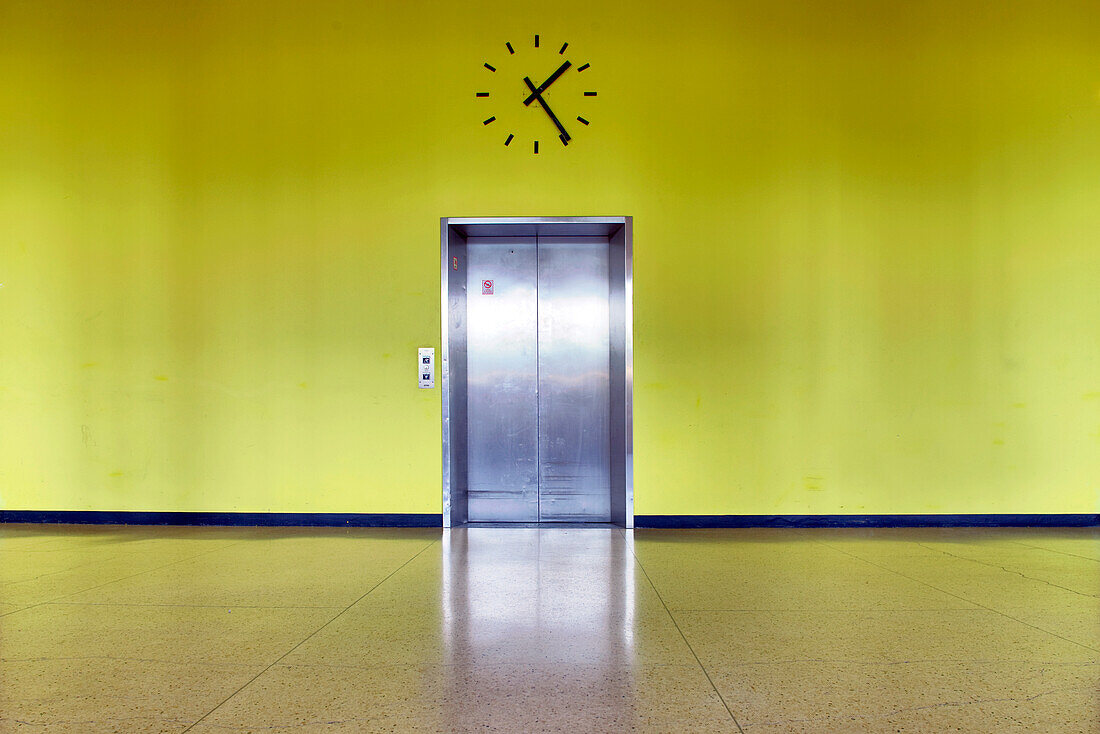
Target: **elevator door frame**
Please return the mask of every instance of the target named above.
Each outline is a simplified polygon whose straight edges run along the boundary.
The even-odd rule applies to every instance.
[[[630,529],[634,524],[632,391],[633,386],[632,217],[503,217],[499,218],[441,218],[441,346],[439,363],[442,405],[442,504],[444,528],[467,523],[468,487],[466,324],[466,241],[468,237],[517,236],[567,236],[607,237],[610,250],[610,416],[611,522]]]

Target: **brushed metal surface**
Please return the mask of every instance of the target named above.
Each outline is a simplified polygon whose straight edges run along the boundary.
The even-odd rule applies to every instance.
[[[623,231],[609,237],[609,283],[610,295],[609,304],[610,368],[610,442],[611,458],[611,522],[624,527],[630,527],[627,510],[627,478],[626,463],[622,458],[627,452],[626,391],[626,284],[625,280],[626,262]]]
[[[443,466],[442,477],[443,526],[458,526],[468,521],[528,523],[538,521],[530,512],[531,489],[537,507],[539,474],[537,451],[533,479],[522,485],[523,477],[514,474],[511,483],[505,478],[509,463],[512,469],[530,462],[530,456],[518,455],[510,458],[508,445],[500,446],[487,438],[494,430],[472,425],[470,389],[480,384],[481,393],[472,397],[475,414],[482,408],[493,408],[494,396],[485,392],[493,378],[478,374],[468,375],[468,323],[477,316],[480,303],[474,303],[474,312],[468,310],[467,290],[471,301],[499,296],[481,296],[480,275],[468,274],[467,239],[483,244],[505,244],[520,237],[548,242],[555,237],[588,237],[610,245],[610,265],[607,272],[609,333],[608,356],[609,483],[608,502],[611,523],[633,528],[633,400],[632,217],[446,217],[441,219],[441,261],[442,347],[438,358],[441,378]],[[506,516],[502,517],[490,503],[474,502],[474,516],[467,515],[470,508],[469,489],[474,478],[490,482],[482,499],[494,497],[495,490],[511,491],[514,499],[505,502]],[[471,443],[471,428],[487,448],[497,447],[498,457],[481,462],[471,475],[470,460],[477,462],[484,451]],[[605,521],[604,515],[557,514],[549,508],[545,518],[558,521]],[[566,472],[562,467],[551,467],[551,484],[563,485]],[[520,436],[497,431],[508,441],[517,441]],[[522,421],[526,434],[530,438],[529,421]],[[488,472],[494,461],[505,465]],[[523,513],[513,511],[527,501]],[[538,407],[532,409],[538,423]],[[533,333],[537,343],[537,324]]]
[[[621,229],[629,221],[631,217],[510,217],[478,218],[451,218],[445,219],[456,233],[462,236],[597,236],[609,236]]]
[[[441,275],[443,312],[442,347],[438,356],[441,380],[443,471],[443,527],[457,526],[467,521],[467,459],[468,455],[467,436],[466,281],[466,239],[443,223],[443,238]]]
[[[539,521],[610,522],[609,285],[609,250],[607,237],[539,237],[538,242]]]
[[[537,286],[537,254],[535,238],[468,237],[466,258],[467,272],[467,374],[468,522],[497,521],[529,522],[538,520]],[[493,280],[493,295],[483,295],[482,282]]]
[[[633,386],[634,382],[633,363],[634,346],[633,333],[633,217],[626,217],[622,228],[610,236],[612,247],[622,247],[624,269],[622,278],[623,296],[623,311],[622,315],[623,335],[623,348],[622,367],[624,374],[624,402],[622,419],[625,424],[622,450],[613,454],[615,460],[622,462],[625,479],[624,514],[622,523],[625,528],[634,529],[634,474],[633,431]]]

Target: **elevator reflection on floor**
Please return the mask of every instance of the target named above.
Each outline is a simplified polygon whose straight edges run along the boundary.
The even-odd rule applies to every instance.
[[[613,529],[555,528],[525,528],[521,529],[465,528],[448,531],[443,538],[442,604],[443,638],[448,662],[457,663],[519,654],[557,663],[625,665],[632,659],[635,604],[634,560],[621,533]]]
[[[444,679],[440,702],[442,719],[450,730],[544,731],[548,730],[617,731],[728,730],[732,722],[656,592],[634,559],[632,532],[609,526],[539,526],[525,527],[465,527],[445,531],[442,542],[440,617]]]

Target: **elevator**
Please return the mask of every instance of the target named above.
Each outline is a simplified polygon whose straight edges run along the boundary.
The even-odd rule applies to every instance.
[[[580,217],[576,218],[444,218],[441,222],[442,347],[440,360],[443,409],[443,517],[446,528],[471,523],[614,523],[628,528],[633,526],[632,437],[632,225],[630,217]]]

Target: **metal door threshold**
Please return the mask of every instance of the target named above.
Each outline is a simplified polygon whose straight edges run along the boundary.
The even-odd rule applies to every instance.
[[[454,526],[456,528],[492,528],[515,529],[600,529],[617,529],[621,527],[613,523],[573,522],[542,522],[470,522]]]

